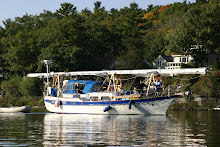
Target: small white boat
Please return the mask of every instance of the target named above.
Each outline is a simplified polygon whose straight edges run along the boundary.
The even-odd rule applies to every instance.
[[[213,110],[218,110],[219,112],[220,108],[218,106],[217,108],[213,108]]]
[[[22,106],[20,107],[16,106],[14,107],[0,107],[0,113],[14,113],[18,112],[29,113],[31,109],[31,107],[29,106]]]

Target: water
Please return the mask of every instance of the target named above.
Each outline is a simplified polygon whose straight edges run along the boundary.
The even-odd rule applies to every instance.
[[[170,111],[167,116],[155,116],[133,115],[90,115],[58,114],[42,112],[33,112],[28,114],[18,113],[12,113],[8,114],[4,113],[0,113],[0,146],[197,146],[219,146],[220,142],[220,111],[197,111]]]

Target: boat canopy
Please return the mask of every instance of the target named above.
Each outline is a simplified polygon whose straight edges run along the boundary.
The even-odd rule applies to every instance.
[[[76,91],[77,89],[79,93],[80,90],[80,93],[85,94],[85,93],[98,91],[98,90],[100,87],[102,83],[103,82],[98,81],[88,80],[68,80],[68,81],[67,85],[64,85],[65,89],[64,87],[64,94],[72,94],[76,93]]]

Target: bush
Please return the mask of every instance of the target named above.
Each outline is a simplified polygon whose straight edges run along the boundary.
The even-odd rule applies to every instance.
[[[28,96],[30,97],[23,97],[18,100],[17,101],[17,105],[20,106],[28,105],[29,106],[43,106],[44,105],[42,97],[38,97],[34,96],[36,97],[32,97]]]
[[[17,76],[13,76],[8,80],[2,81],[1,86],[3,97],[0,102],[3,102],[1,103],[0,104],[3,106],[13,106],[30,105],[34,106],[32,105],[38,104],[39,98],[37,98],[36,102],[35,99],[36,97],[41,97],[43,92],[43,84],[41,80],[37,78],[32,78],[26,79],[16,75]],[[33,104],[30,103],[34,102],[33,103]],[[33,98],[34,96],[35,98]]]
[[[16,76],[11,77],[8,81],[3,81],[1,84],[1,88],[3,93],[3,97],[5,97],[2,99],[6,99],[8,100],[8,104],[9,106],[13,106],[17,105],[16,103],[18,99],[22,96],[21,92],[19,90],[20,84],[22,80],[22,78],[16,75]]]
[[[38,78],[26,78],[28,79],[23,79],[20,86],[20,90],[23,96],[32,96],[30,97],[37,96],[42,96],[42,92],[44,87],[43,88],[43,84],[42,81]]]
[[[220,61],[218,60],[216,60],[212,66],[212,70],[217,71],[215,70],[220,70]]]
[[[212,72],[207,74],[203,76],[201,76],[201,77],[195,84],[191,86],[191,91],[195,94],[205,97],[211,97],[220,98],[220,72],[216,71],[218,72]]]

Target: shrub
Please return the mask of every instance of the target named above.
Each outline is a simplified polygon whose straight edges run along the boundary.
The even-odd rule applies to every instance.
[[[214,71],[219,70],[220,70],[220,61],[218,60],[216,60],[212,66],[212,68]]]
[[[191,89],[193,93],[204,97],[211,97],[220,98],[220,72],[216,71],[218,72],[212,72],[207,74],[203,76],[201,76],[201,77],[195,84],[191,86]]]
[[[23,96],[32,96],[30,97],[37,96],[42,96],[43,85],[42,81],[38,78],[26,78],[28,79],[23,79],[20,86],[20,90]]]
[[[1,88],[4,96],[5,97],[3,98],[8,100],[8,105],[10,106],[14,106],[18,104],[16,103],[18,99],[22,96],[21,92],[19,90],[20,84],[22,80],[22,78],[16,75],[16,76],[11,77],[8,81],[3,81],[1,84]]]
[[[27,105],[32,105],[32,106],[36,104],[37,106],[39,99],[39,98],[35,101],[35,98],[38,97],[41,97],[43,92],[43,84],[41,80],[37,78],[31,78],[27,79],[20,77],[16,75],[17,76],[13,76],[8,80],[2,81],[1,86],[2,91],[3,93],[3,97],[0,102],[4,102],[0,105],[5,106],[16,106]],[[33,104],[30,103],[34,102],[33,103]]]

